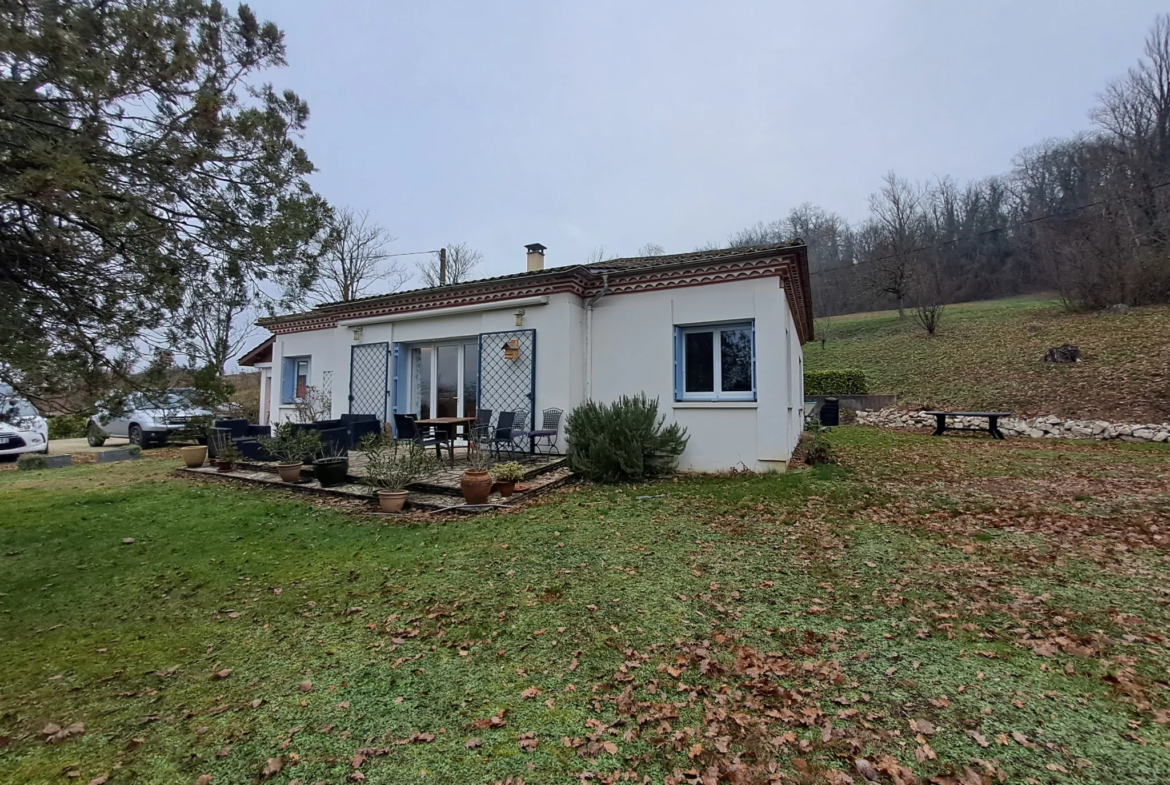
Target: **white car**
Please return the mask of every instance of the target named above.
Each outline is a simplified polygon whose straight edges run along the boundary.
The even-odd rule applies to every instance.
[[[100,446],[109,438],[127,438],[131,444],[146,446],[153,444],[164,445],[171,435],[185,428],[191,418],[211,415],[211,411],[195,406],[193,402],[195,391],[189,388],[175,388],[160,396],[150,396],[144,393],[133,393],[126,398],[124,410],[114,415],[101,411],[91,417],[87,429],[87,440],[90,446]]]
[[[48,427],[47,422],[31,403],[13,393],[11,389],[4,385],[0,390],[0,457],[14,457],[24,453],[39,452],[48,453]]]

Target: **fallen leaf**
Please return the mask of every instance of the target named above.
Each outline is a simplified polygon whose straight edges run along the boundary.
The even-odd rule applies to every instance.
[[[975,743],[982,747],[990,747],[992,743],[986,739],[988,738],[978,731],[969,730],[966,734],[975,740]]]
[[[465,749],[476,749],[482,746],[482,741],[478,738],[473,738],[465,743]]]
[[[537,748],[539,742],[534,733],[526,733],[519,736],[519,745],[521,749],[528,750],[532,750]]]
[[[212,674],[212,680],[222,680],[227,678],[233,673],[232,669],[224,669],[219,671]]]
[[[313,690],[313,686],[312,682],[307,680],[299,683],[298,688],[300,692],[304,693],[308,693]]]
[[[873,765],[867,759],[859,758],[854,760],[854,767],[858,773],[867,779],[873,781],[879,780],[880,775]]]
[[[279,773],[283,768],[285,764],[285,760],[284,756],[276,756],[278,757],[268,759],[260,774],[262,779],[268,779]]]
[[[135,542],[134,538],[131,538],[127,537],[129,538],[124,538],[122,541],[123,544],[132,544]]]
[[[108,780],[108,774],[102,774],[95,778],[90,781],[87,785],[105,785]]]
[[[527,688],[521,692],[521,697],[524,699],[533,699],[542,694],[542,690],[537,687],[533,686],[528,688]]]
[[[195,782],[195,785],[209,785],[213,780],[212,775],[204,774],[199,777]]]
[[[913,719],[909,721],[911,729],[924,735],[933,735],[935,732],[935,728],[929,721],[922,719]]]

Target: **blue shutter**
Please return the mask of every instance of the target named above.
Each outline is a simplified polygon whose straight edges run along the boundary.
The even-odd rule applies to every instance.
[[[281,387],[281,403],[288,404],[293,402],[295,397],[295,361],[291,358],[284,358],[282,364]]]
[[[408,354],[401,343],[394,343],[392,351],[393,375],[391,394],[392,398],[392,414],[402,413],[406,407],[407,381],[407,364]],[[392,427],[396,436],[396,423]],[[395,420],[392,415],[391,422]]]
[[[680,402],[683,398],[683,370],[682,353],[683,349],[682,342],[682,333],[679,327],[675,326],[674,328],[674,399]]]
[[[752,349],[751,357],[752,367],[752,400],[757,400],[758,396],[757,389],[756,364],[756,332],[755,321],[753,320],[750,325],[751,327]]]

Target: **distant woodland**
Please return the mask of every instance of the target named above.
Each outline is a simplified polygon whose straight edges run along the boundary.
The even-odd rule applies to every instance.
[[[1153,24],[1138,63],[1125,74],[1106,85],[1089,113],[1091,127],[1074,138],[1045,140],[1018,153],[1008,173],[962,184],[947,176],[932,182],[913,182],[890,171],[880,190],[870,196],[868,217],[854,224],[819,206],[804,203],[779,220],[746,228],[729,237],[731,246],[746,246],[801,237],[808,243],[816,314],[821,317],[884,308],[929,310],[942,304],[1054,290],[1075,310],[1170,302],[1170,16],[1161,16]]]

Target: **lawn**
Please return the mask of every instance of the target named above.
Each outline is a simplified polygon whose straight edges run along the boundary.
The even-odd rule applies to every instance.
[[[818,342],[806,345],[804,355],[807,369],[865,368],[872,392],[896,392],[900,406],[960,410],[1009,410],[1021,415],[1058,415],[1144,423],[1170,421],[1170,306],[1133,308],[1123,313],[1070,313],[1055,299],[1028,297],[947,306],[938,334],[931,339],[909,313],[903,321],[893,311],[837,317],[817,321]],[[1046,349],[1067,343],[1082,350],[1082,362],[1072,365],[1043,364]],[[827,339],[823,349],[818,341],[822,334]]]
[[[386,520],[222,482],[177,479],[167,459],[0,476],[0,782],[197,783],[343,783],[644,782],[927,782],[1170,782],[1169,592],[1170,447],[942,438],[847,428],[831,435],[843,465],[778,475],[687,478],[633,487],[567,489],[523,511],[472,518]]]

